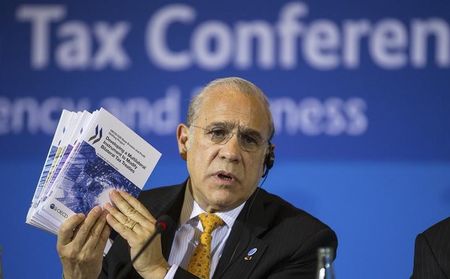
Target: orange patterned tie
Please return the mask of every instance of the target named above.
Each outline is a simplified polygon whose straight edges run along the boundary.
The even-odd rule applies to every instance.
[[[200,236],[200,240],[198,245],[195,249],[193,255],[192,255],[188,265],[188,271],[193,274],[202,279],[209,279],[210,270],[211,254],[211,243],[212,237],[211,233],[218,227],[224,224],[223,220],[215,214],[203,213],[198,215],[203,227],[203,231]]]

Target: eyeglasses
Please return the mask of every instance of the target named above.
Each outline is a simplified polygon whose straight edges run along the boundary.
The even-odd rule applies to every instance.
[[[268,140],[264,140],[258,132],[254,130],[241,130],[239,127],[237,133],[233,131],[231,125],[225,125],[215,125],[210,128],[205,128],[200,126],[192,125],[189,126],[197,128],[204,130],[204,135],[214,144],[218,144],[223,145],[227,143],[231,139],[233,135],[237,135],[238,142],[241,148],[246,151],[251,152],[258,151]]]

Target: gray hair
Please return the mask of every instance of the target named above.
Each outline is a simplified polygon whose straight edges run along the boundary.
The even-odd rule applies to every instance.
[[[253,96],[260,100],[263,105],[268,117],[269,121],[269,141],[273,136],[275,132],[273,118],[270,109],[270,105],[267,96],[263,93],[261,89],[254,84],[242,78],[236,77],[228,77],[216,79],[207,84],[199,93],[191,99],[188,110],[187,120],[187,124],[189,127],[193,123],[197,116],[197,114],[203,101],[205,94],[209,91],[214,88],[220,87],[224,87],[235,90],[239,92]]]

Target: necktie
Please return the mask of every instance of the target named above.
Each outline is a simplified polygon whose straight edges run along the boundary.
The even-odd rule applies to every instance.
[[[192,255],[188,265],[188,271],[193,274],[202,279],[209,279],[210,270],[211,254],[211,243],[212,237],[211,233],[218,227],[224,224],[223,220],[215,214],[203,213],[198,215],[203,227],[203,231],[200,236],[200,240],[198,245],[195,249],[193,255]]]

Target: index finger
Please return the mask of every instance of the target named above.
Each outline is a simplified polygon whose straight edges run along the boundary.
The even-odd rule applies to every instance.
[[[57,241],[57,245],[59,246],[63,245],[62,246],[66,245],[71,242],[74,234],[75,229],[82,223],[85,218],[84,214],[79,213],[74,215],[70,217],[64,222],[62,224],[59,229],[57,236],[58,236]]]
[[[94,225],[101,216],[102,212],[102,210],[99,206],[95,206],[88,214],[85,220],[81,226],[80,227],[73,241],[73,242],[75,246],[80,248],[84,246],[86,240],[91,233],[91,230]]]

